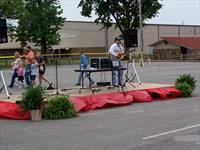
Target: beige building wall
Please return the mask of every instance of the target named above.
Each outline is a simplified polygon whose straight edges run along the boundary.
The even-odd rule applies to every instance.
[[[194,32],[195,28],[193,27],[189,27],[183,26],[181,27],[180,25],[180,37],[191,37],[195,36],[195,30]]]
[[[159,27],[158,31],[159,29],[159,36],[160,38],[158,39],[161,39],[161,37],[179,37],[179,26],[173,26],[161,25],[157,27]]]
[[[59,32],[61,36],[61,44],[53,47],[59,48],[60,47],[65,48],[90,47],[105,47],[105,29],[99,30],[103,27],[101,26],[91,22],[65,22],[63,27],[62,28]]]
[[[150,44],[157,42],[159,39],[159,37],[158,26],[152,25],[154,26],[150,25],[145,25],[143,30],[144,48],[144,53],[148,52],[148,48]],[[140,41],[139,34],[138,35],[138,42],[139,40],[138,44],[140,45]],[[139,52],[139,47],[138,50]]]
[[[59,32],[61,36],[61,42],[60,44],[53,47],[54,48],[89,48],[87,47],[93,48],[101,48],[108,49],[113,42],[114,37],[118,36],[121,34],[118,28],[117,30],[114,25],[110,28],[108,30],[104,29],[100,30],[102,27],[102,25],[91,22],[71,21],[67,21]],[[149,47],[149,45],[161,39],[161,37],[177,37],[182,36],[180,37],[195,36],[200,36],[200,26],[184,25],[175,25],[149,24],[145,24],[143,30],[144,52],[146,52]],[[4,44],[0,44],[0,49],[19,48],[20,48],[20,44],[15,42],[11,42],[9,39],[9,43]],[[139,32],[138,30],[138,45],[140,45],[140,41]],[[141,51],[140,46],[139,48],[138,46],[137,51]]]
[[[197,26],[193,28],[195,29],[194,32],[195,30],[195,35],[196,37],[200,37],[200,26]]]

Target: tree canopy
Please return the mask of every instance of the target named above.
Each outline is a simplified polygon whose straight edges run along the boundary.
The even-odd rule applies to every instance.
[[[18,19],[21,14],[23,13],[24,9],[24,0],[1,0],[0,3],[0,16],[1,18],[14,19]]]
[[[60,5],[59,0],[1,0],[0,3],[0,17],[17,20],[17,25],[13,27],[13,26],[9,28],[11,32],[15,34],[17,41],[21,41],[21,46],[25,46],[27,42],[29,42],[33,43],[37,46],[40,46],[43,52],[46,53],[48,48],[48,47],[59,44],[60,40],[61,40],[58,31],[60,29],[64,22],[65,18],[61,17],[63,10],[62,10]]]
[[[58,31],[63,24],[64,22],[64,18],[60,17],[63,11],[58,1],[59,0],[25,0],[25,11],[24,15],[21,16],[19,20],[19,24],[16,30],[18,40],[22,42],[22,46],[23,45],[28,41],[35,43],[36,46],[41,46],[42,51],[46,54],[48,47],[54,45],[59,44],[60,40],[61,40]]]
[[[81,14],[87,17],[91,17],[93,10],[97,17],[94,22],[101,23],[106,27],[110,27],[114,21],[116,23],[116,27],[118,27],[123,34],[124,29],[128,29],[139,28],[139,1],[137,0],[81,0],[78,6],[82,8]],[[157,15],[159,10],[162,6],[158,1],[159,0],[141,0],[142,10],[142,21],[144,22],[145,20],[150,19],[156,16]]]

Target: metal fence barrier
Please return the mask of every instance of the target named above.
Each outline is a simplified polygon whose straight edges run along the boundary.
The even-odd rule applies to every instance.
[[[150,54],[152,55],[147,54],[143,54],[144,61],[150,61],[148,60],[155,61],[167,61],[171,62],[176,61],[200,61],[200,53],[199,55],[189,54],[179,54],[175,55],[165,54]],[[59,65],[73,64],[77,64],[79,63],[79,59],[80,53],[74,53],[70,54],[46,54],[44,55],[47,65],[51,65],[55,63],[55,59],[57,59]],[[0,68],[11,67],[11,63],[13,62],[14,58],[14,56],[0,56]],[[96,57],[107,57],[109,56],[108,53],[85,53],[89,59]],[[137,61],[140,61],[141,55],[141,53],[139,53],[133,52],[133,57],[137,63]]]

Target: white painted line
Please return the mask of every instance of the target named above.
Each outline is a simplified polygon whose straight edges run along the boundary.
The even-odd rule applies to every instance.
[[[188,126],[190,127],[181,128],[179,129],[166,132],[155,135],[142,138],[144,140],[152,139],[153,138],[165,135],[172,133],[173,133],[185,130],[194,128],[199,127],[200,127],[200,124],[196,124],[198,125]]]

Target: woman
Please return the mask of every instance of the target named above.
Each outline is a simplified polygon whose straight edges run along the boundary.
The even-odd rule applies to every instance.
[[[53,86],[52,85],[52,83],[51,83],[44,77],[46,68],[45,67],[45,62],[44,58],[39,50],[38,52],[37,50],[36,59],[37,63],[39,72],[39,77],[38,75],[39,79],[39,85],[42,85],[42,80],[43,80],[49,84],[49,87]]]
[[[22,61],[20,57],[19,52],[16,51],[14,54],[15,58],[15,60],[12,64],[12,68],[13,72],[10,85],[7,87],[12,88],[13,88],[13,86],[15,82],[15,78],[18,77],[18,70],[22,64]]]

